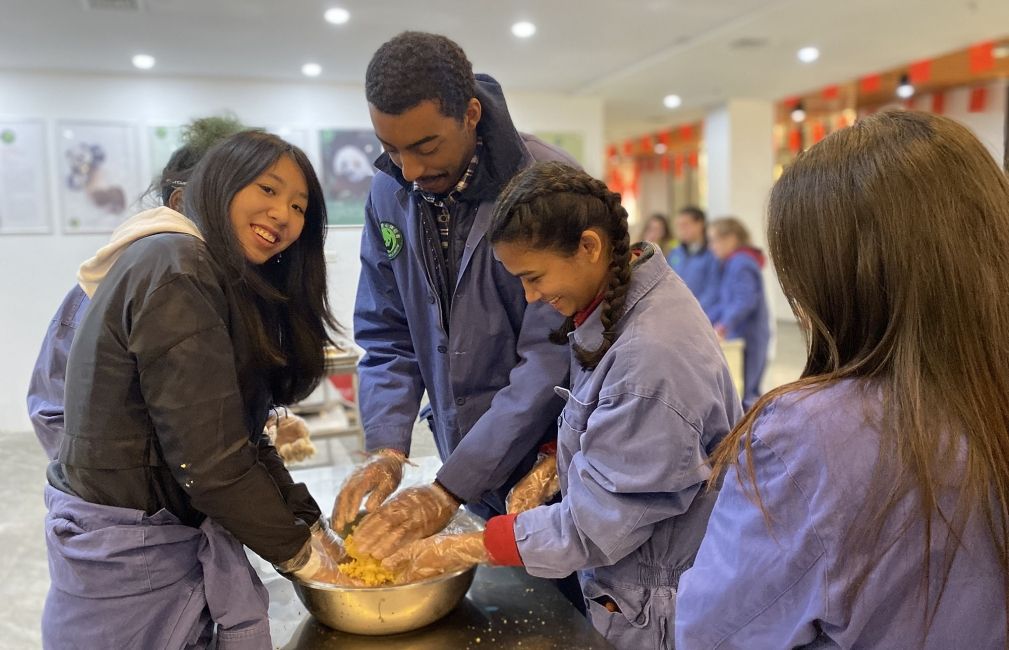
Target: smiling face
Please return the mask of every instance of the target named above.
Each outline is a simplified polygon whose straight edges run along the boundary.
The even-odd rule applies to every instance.
[[[375,132],[382,145],[407,182],[416,182],[423,191],[433,194],[446,194],[453,188],[464,173],[472,157],[476,142],[476,128],[481,116],[481,103],[473,97],[461,121],[444,115],[435,101],[426,100],[398,115],[385,114],[370,104],[369,109]]]
[[[510,273],[522,281],[527,302],[532,303],[539,301],[548,303],[563,315],[570,317],[589,306],[604,289],[609,275],[609,241],[597,230],[591,228],[583,233],[578,247],[573,254],[567,255],[551,249],[534,249],[520,243],[502,242],[494,246],[495,255]]]
[[[257,265],[262,264],[291,246],[300,236],[305,224],[305,213],[308,207],[308,192],[306,178],[298,166],[288,155],[281,155],[276,162],[235,195],[230,205],[229,216],[236,236],[248,261]]]

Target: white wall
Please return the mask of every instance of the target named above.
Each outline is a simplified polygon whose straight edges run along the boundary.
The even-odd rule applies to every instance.
[[[41,118],[49,121],[50,171],[55,170],[52,122],[57,119],[130,121],[141,126],[184,123],[195,117],[232,111],[246,124],[276,128],[310,129],[325,128],[371,128],[362,88],[312,83],[253,82],[241,80],[72,75],[39,73],[0,72],[0,118]],[[60,232],[55,183],[50,183],[51,235],[0,235],[0,358],[4,359],[0,379],[0,430],[29,430],[25,402],[28,381],[44,332],[60,300],[75,280],[76,267],[106,241],[107,235],[65,235]],[[586,168],[593,174],[601,174],[603,150],[603,108],[601,99],[547,94],[510,93],[505,89],[516,126],[523,131],[545,130],[579,132],[585,136]],[[359,228],[331,229],[326,245],[331,295],[335,313],[342,323],[349,325],[357,283]],[[317,142],[311,142],[306,152],[317,161]]]

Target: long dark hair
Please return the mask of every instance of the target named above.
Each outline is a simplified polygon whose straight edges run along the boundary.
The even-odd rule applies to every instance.
[[[857,577],[847,596],[851,603],[873,569],[872,559],[907,535],[923,531],[923,617],[926,631],[934,618],[969,517],[978,516],[988,530],[1003,576],[1003,604],[1009,615],[1009,371],[1009,300],[1005,291],[1009,268],[1009,180],[974,135],[952,120],[918,111],[879,113],[835,133],[799,156],[773,187],[769,204],[768,244],[783,289],[807,336],[808,357],[801,378],[762,397],[712,455],[716,476],[745,457],[738,473],[742,483],[747,476],[756,500],[767,517],[754,477],[751,430],[765,406],[785,395],[820,390],[850,379],[867,399],[881,402],[878,457],[859,521],[843,544]],[[948,540],[937,592],[930,572],[933,535]],[[898,517],[898,536],[881,540],[884,521]],[[902,515],[901,501],[910,495],[917,507]],[[953,508],[939,506],[952,492],[957,498]],[[958,469],[960,449],[966,451],[962,469]]]
[[[198,224],[212,255],[233,283],[231,287],[236,296],[235,304],[248,334],[252,357],[260,363],[269,376],[274,403],[280,405],[297,401],[308,395],[323,376],[325,344],[332,343],[330,333],[340,329],[329,309],[323,246],[327,222],[323,191],[312,166],[303,151],[278,137],[261,131],[242,131],[217,145],[198,164],[185,190],[185,214]],[[249,264],[234,232],[229,214],[232,198],[284,155],[294,161],[305,176],[309,195],[302,235],[278,258],[260,266]]]
[[[574,255],[586,230],[596,228],[606,234],[610,245],[610,278],[602,304],[603,342],[597,350],[585,350],[576,345],[574,350],[579,363],[586,369],[594,368],[617,338],[616,326],[623,314],[626,294],[631,275],[630,264],[631,257],[626,210],[620,205],[620,195],[609,190],[603,182],[574,167],[558,162],[541,162],[518,173],[505,188],[497,203],[489,232],[489,240],[492,245],[500,243],[518,243],[534,249],[554,251],[567,256]],[[569,318],[560,329],[551,334],[551,341],[557,344],[568,344],[568,334],[574,330],[574,318]]]

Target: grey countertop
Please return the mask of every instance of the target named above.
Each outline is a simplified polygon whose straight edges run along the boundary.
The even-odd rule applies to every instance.
[[[453,650],[495,648],[531,650],[606,649],[611,647],[555,587],[551,581],[529,576],[523,569],[480,567],[468,595],[459,606],[445,618],[423,629],[399,635],[379,637],[358,636],[335,631],[316,621],[299,601],[291,583],[279,575],[261,560],[249,555],[270,593],[271,631],[275,647],[287,650],[317,648],[339,650],[391,649],[396,650]],[[324,511],[330,510],[340,485],[352,467],[344,464],[292,470],[295,480],[305,482]],[[407,468],[403,486],[420,484],[432,480],[441,463],[437,458],[414,459],[416,466]]]

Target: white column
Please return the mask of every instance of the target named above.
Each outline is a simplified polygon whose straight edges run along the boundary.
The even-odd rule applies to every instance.
[[[769,101],[748,99],[732,99],[713,110],[705,117],[704,132],[707,184],[707,210],[710,219],[726,216],[735,216],[745,224],[751,234],[754,244],[766,252],[766,211],[768,195],[773,184],[774,158],[772,135],[774,112],[773,104]],[[772,317],[791,320],[793,316],[781,291],[770,263],[765,269],[765,285]]]

